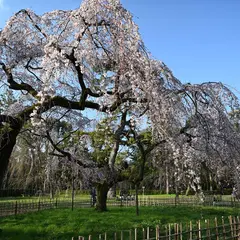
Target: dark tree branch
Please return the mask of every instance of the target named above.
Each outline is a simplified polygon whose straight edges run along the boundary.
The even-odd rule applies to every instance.
[[[80,166],[84,168],[90,168],[95,166],[93,162],[89,164],[84,163],[79,159],[77,159],[73,158],[72,154],[67,151],[64,150],[57,146],[58,145],[54,143],[53,139],[52,139],[50,134],[49,131],[46,131],[46,137],[49,141],[55,150],[62,154],[63,155],[57,155],[59,156],[66,157],[69,161],[73,161],[79,165]],[[53,151],[52,155],[55,154]]]
[[[129,110],[126,110],[122,113],[120,125],[116,131],[115,130],[114,136],[115,140],[114,145],[110,154],[108,163],[110,168],[111,169],[113,170],[119,148],[121,141],[121,136],[125,127],[126,123],[127,111]]]
[[[54,143],[53,139],[52,139],[50,134],[49,131],[46,131],[46,137],[49,141],[55,150],[56,150],[63,155],[63,156],[69,158],[67,159],[71,159],[72,157],[70,153],[61,149],[61,148],[57,146],[58,145]]]
[[[0,64],[5,73],[7,77],[7,81],[9,84],[9,88],[15,90],[26,91],[34,97],[36,98],[38,93],[32,86],[28,84],[23,82],[20,84],[15,81],[12,74],[12,69],[8,67],[2,62],[0,62]]]
[[[29,13],[26,9],[23,9],[16,13],[16,15],[17,15],[21,13],[22,13],[26,14],[33,24],[34,27],[47,39],[48,37],[47,36],[42,30],[34,21]]]
[[[39,70],[43,68],[39,67],[32,67],[30,64],[30,63],[32,59],[31,57],[25,66],[24,66],[30,74],[32,74],[39,82],[43,82],[41,80],[32,70]]]

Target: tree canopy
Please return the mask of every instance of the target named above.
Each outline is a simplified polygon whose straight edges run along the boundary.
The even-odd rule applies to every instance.
[[[107,116],[112,116],[120,112],[126,115],[119,130],[123,132],[127,121],[133,121],[137,130],[141,124],[138,120],[145,116],[150,120],[154,140],[158,142],[165,141],[175,163],[180,182],[183,168],[188,170],[184,172],[198,181],[198,170],[202,162],[213,168],[222,163],[233,165],[237,183],[239,180],[239,135],[228,113],[240,108],[237,97],[223,83],[213,82],[194,84],[184,84],[174,76],[170,69],[161,61],[154,59],[147,50],[138,31],[138,27],[134,22],[132,16],[121,4],[119,0],[84,0],[78,9],[66,11],[58,10],[39,15],[28,9],[21,10],[12,16],[0,33],[0,74],[1,90],[4,94],[11,89],[16,100],[10,105],[8,110],[1,110],[0,119],[1,140],[0,145],[0,182],[2,182],[16,139],[25,123],[30,120],[35,129],[44,128],[45,120],[49,115],[71,113],[83,120],[81,112],[91,109],[103,113]],[[109,157],[115,157],[119,149],[116,145],[115,152]],[[122,133],[117,132],[116,144]],[[155,151],[162,151],[160,146]]]

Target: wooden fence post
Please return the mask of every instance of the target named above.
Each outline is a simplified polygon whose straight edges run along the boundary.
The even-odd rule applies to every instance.
[[[208,236],[208,240],[211,240],[211,232],[209,219],[206,220],[207,222]]]
[[[201,240],[201,221],[199,219],[197,226],[198,224],[198,239]]]
[[[160,236],[160,230],[158,224],[156,227],[156,240],[159,240]]]
[[[237,236],[236,223],[236,218],[234,215],[233,220],[233,224],[234,234],[234,238],[238,237]]]
[[[171,224],[168,224],[169,229],[168,230],[169,240],[171,240]]]
[[[142,232],[142,239],[145,240],[145,229],[143,227]]]
[[[165,226],[165,239],[167,240],[168,232],[168,228],[166,224]]]
[[[147,228],[147,240],[151,239],[150,238],[150,230],[148,226]]]
[[[238,240],[240,237],[240,220],[238,215],[237,217],[237,234]]]
[[[182,223],[180,223],[180,240],[183,240],[183,232]]]
[[[229,216],[229,221],[231,233],[231,237],[233,238],[233,231],[232,220],[232,216]]]
[[[222,215],[222,228],[223,236],[223,240],[227,239],[226,238],[226,232],[225,225],[224,218]]]
[[[216,236],[216,240],[220,240],[219,239],[218,224],[217,219],[215,216],[215,222]]]
[[[129,240],[132,240],[132,230],[129,230]]]
[[[189,229],[189,234],[190,232],[189,240],[192,240],[193,238],[192,226],[192,222],[190,220]]]
[[[175,240],[178,240],[178,224],[176,223],[174,223],[174,230]]]
[[[137,240],[137,228],[135,228],[134,233],[134,240]]]

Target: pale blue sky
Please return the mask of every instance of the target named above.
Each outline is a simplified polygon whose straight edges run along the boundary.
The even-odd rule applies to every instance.
[[[122,0],[123,5],[132,12],[140,28],[140,32],[144,40],[147,47],[151,52],[154,57],[163,61],[171,68],[176,77],[185,82],[198,83],[208,81],[220,81],[233,87],[240,91],[240,60],[239,56],[240,52],[240,0]],[[15,12],[23,8],[30,8],[34,10],[39,14],[48,11],[56,9],[72,9],[76,8],[80,5],[81,1],[77,0],[69,0],[65,1],[55,0],[0,0],[0,28],[3,28],[6,20]]]

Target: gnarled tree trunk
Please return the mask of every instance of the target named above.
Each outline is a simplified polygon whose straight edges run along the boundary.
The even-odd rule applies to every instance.
[[[135,184],[135,196],[136,194],[135,199],[136,211],[136,215],[139,216],[139,204],[138,195],[138,191],[139,185],[137,184]]]
[[[12,128],[4,133],[0,136],[0,188],[2,188],[5,175],[7,171],[8,166],[10,157],[12,153],[14,146],[15,146],[17,137],[20,131],[20,130],[19,126],[18,128]],[[1,128],[0,128],[1,130],[3,129]]]
[[[96,209],[99,211],[107,211],[107,195],[108,191],[110,188],[110,187],[107,182],[105,182],[101,184],[97,184],[96,188],[97,190],[97,198]]]

